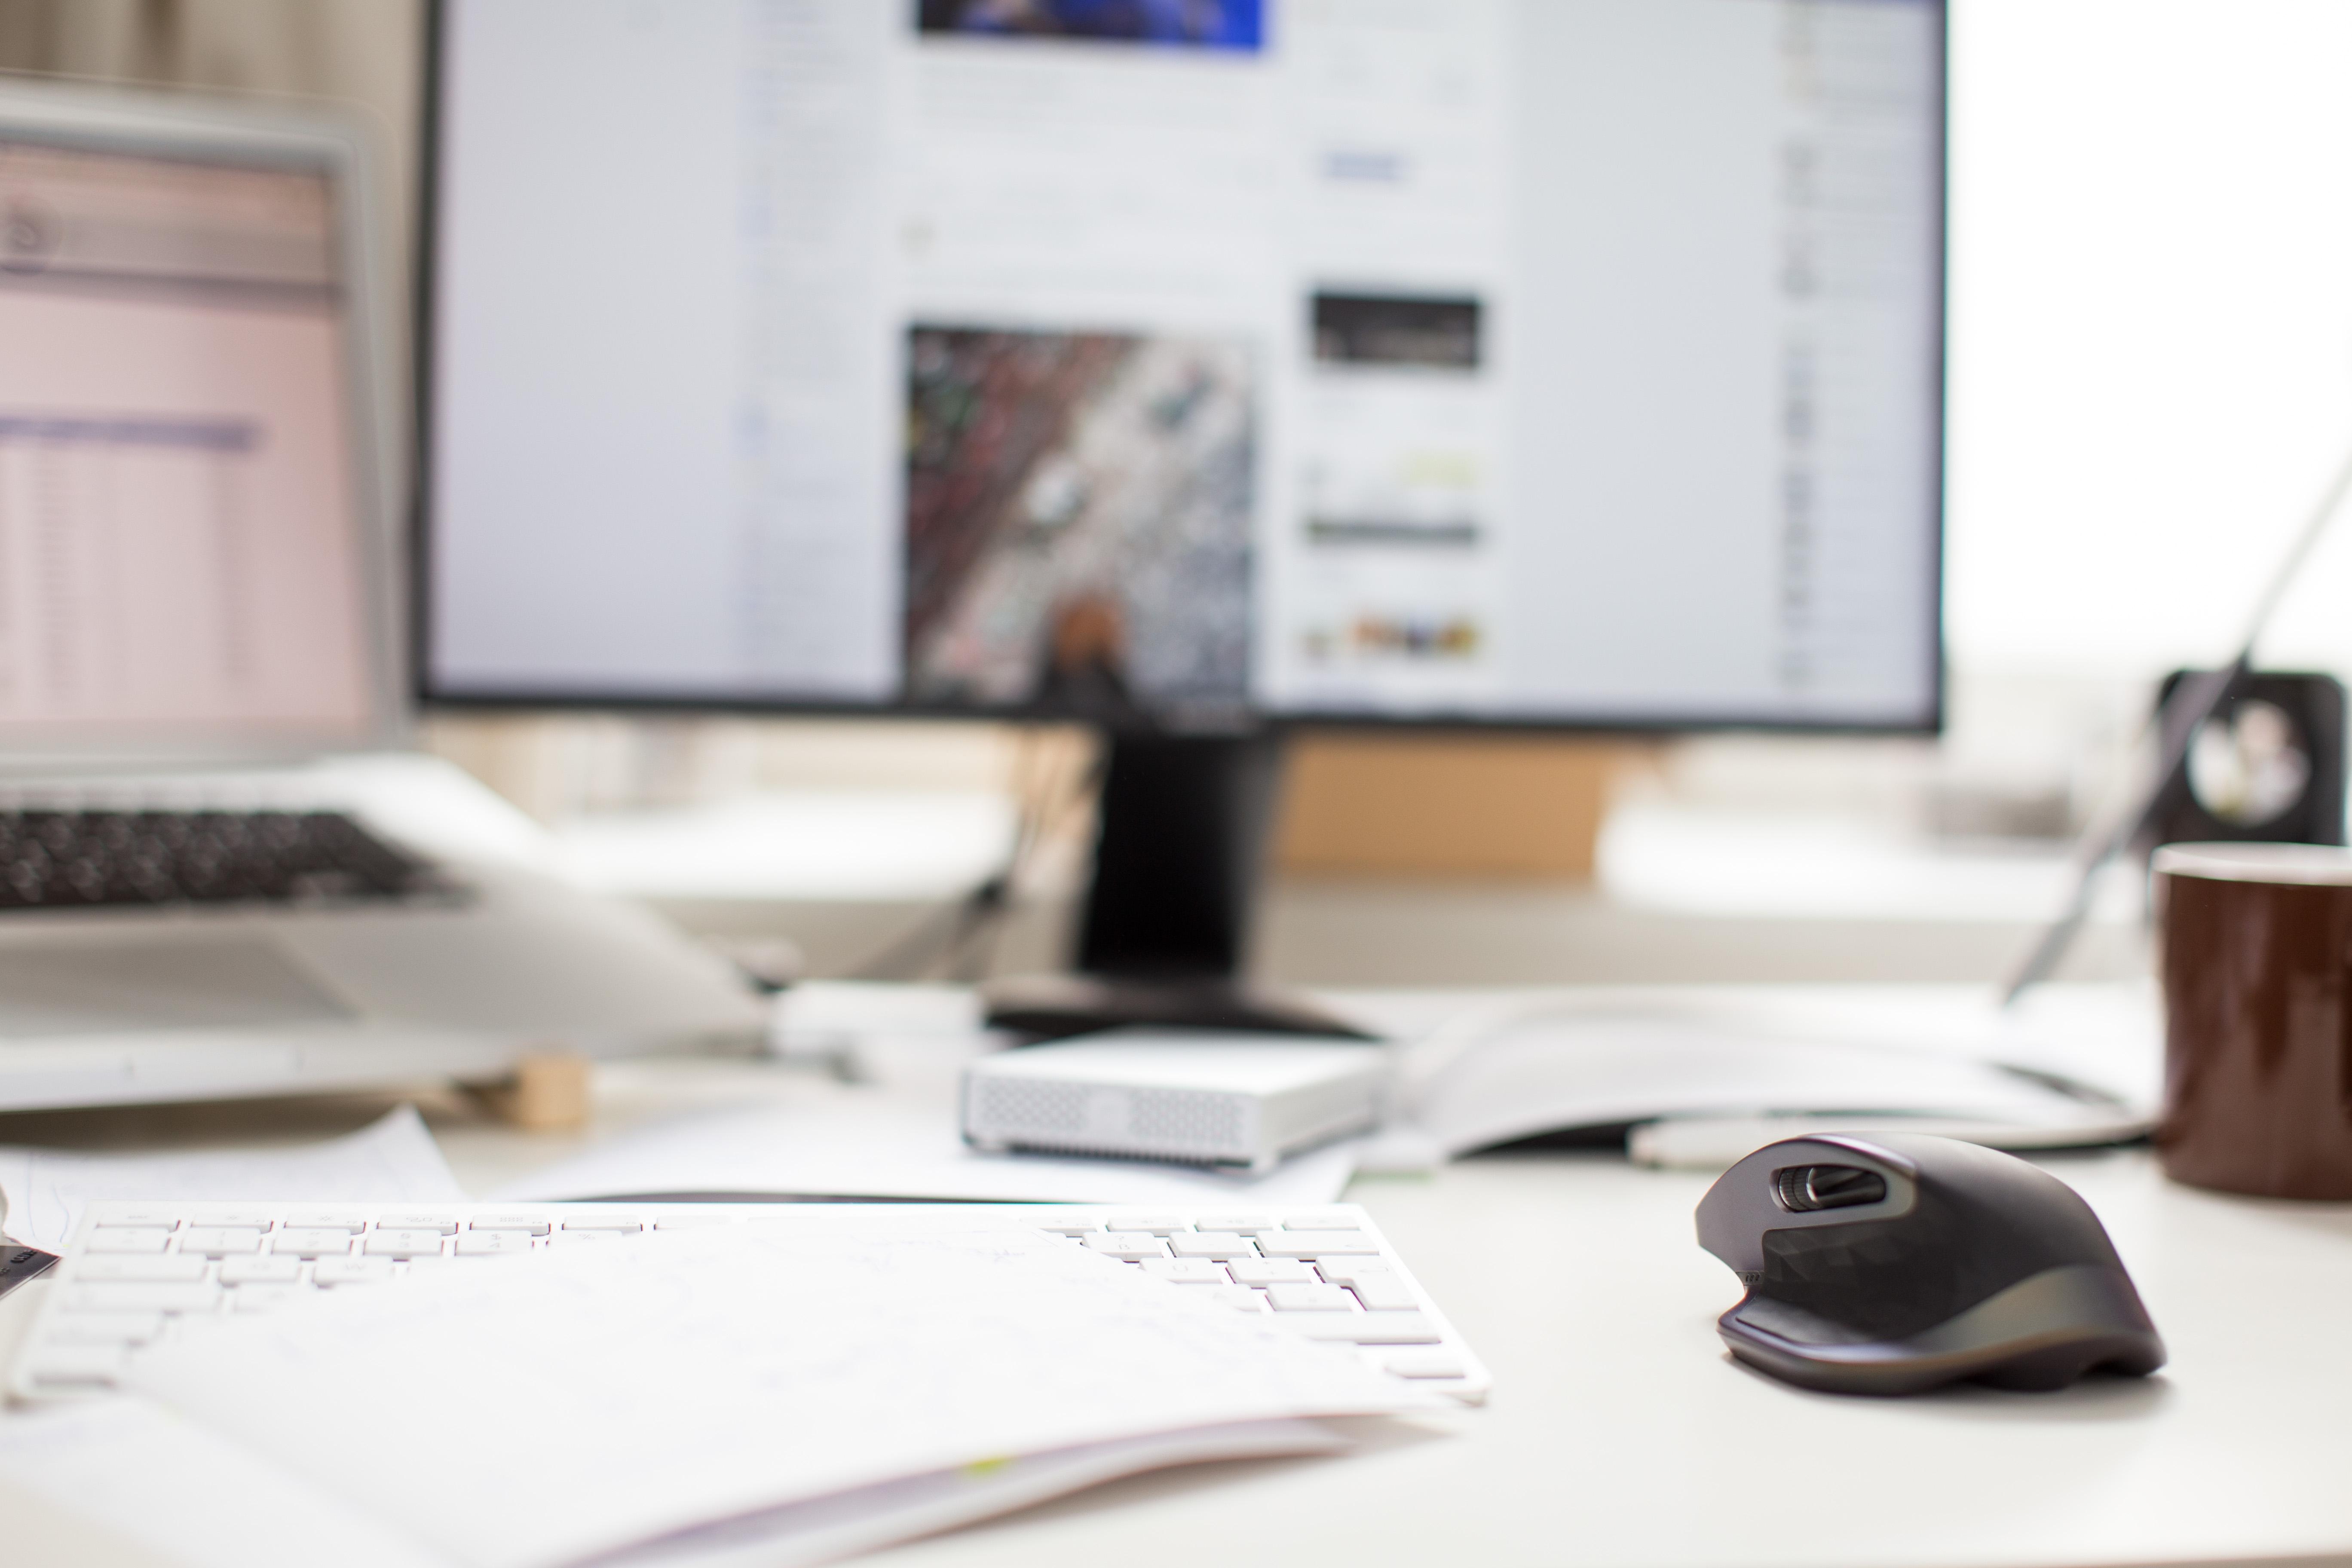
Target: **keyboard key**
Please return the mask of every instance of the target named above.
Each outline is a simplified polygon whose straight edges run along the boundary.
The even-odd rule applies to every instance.
[[[254,1253],[259,1250],[263,1232],[257,1227],[189,1227],[179,1234],[178,1250],[182,1255],[198,1254],[215,1258]]]
[[[219,1305],[220,1289],[209,1281],[191,1283],[96,1283],[69,1285],[60,1304],[68,1312],[109,1312],[139,1311],[179,1312],[213,1310]]]
[[[623,1233],[608,1230],[565,1230],[556,1232],[547,1239],[551,1245],[559,1246],[612,1242],[621,1239]]]
[[[372,1217],[362,1211],[304,1210],[288,1214],[280,1222],[286,1227],[315,1230],[338,1229],[349,1234],[356,1234],[367,1230]]]
[[[1305,1231],[1285,1230],[1258,1237],[1258,1246],[1265,1257],[1312,1259],[1328,1256],[1353,1254],[1378,1255],[1378,1245],[1367,1235],[1360,1231]]]
[[[299,1280],[302,1260],[299,1257],[281,1256],[228,1258],[221,1262],[218,1277],[222,1284],[234,1286],[291,1283]]]
[[[1041,1231],[1067,1237],[1082,1237],[1098,1231],[1103,1227],[1090,1220],[1071,1222],[1059,1222],[1043,1225],[1038,1227]]]
[[[182,1283],[204,1279],[210,1264],[201,1256],[165,1255],[151,1257],[84,1256],[71,1262],[71,1276],[75,1280]]]
[[[1195,1228],[1203,1231],[1229,1232],[1252,1235],[1278,1228],[1278,1221],[1271,1215],[1205,1215],[1195,1217]]]
[[[438,1255],[445,1232],[436,1228],[379,1228],[367,1236],[362,1247],[364,1257],[393,1258],[412,1257],[420,1254]]]
[[[94,1312],[60,1315],[48,1328],[47,1337],[51,1342],[79,1344],[142,1344],[154,1338],[161,1331],[165,1319],[161,1312]]]
[[[529,1236],[546,1236],[551,1227],[548,1219],[544,1215],[519,1214],[478,1214],[467,1219],[467,1227],[471,1232],[497,1232],[518,1233]]]
[[[1160,1214],[1122,1214],[1110,1216],[1106,1220],[1104,1228],[1112,1232],[1146,1233],[1163,1236],[1191,1228],[1190,1223],[1181,1215]]]
[[[1343,1312],[1310,1312],[1285,1315],[1283,1321],[1310,1338],[1371,1345],[1438,1343],[1441,1338],[1424,1314],[1415,1311]]]
[[[455,1255],[462,1258],[508,1255],[530,1252],[533,1243],[530,1234],[520,1231],[468,1232],[457,1237]]]
[[[45,1348],[29,1361],[28,1381],[39,1388],[111,1387],[126,1361],[126,1350],[119,1345],[89,1345]]]
[[[1173,1257],[1181,1258],[1245,1259],[1257,1258],[1256,1248],[1249,1237],[1232,1232],[1187,1233],[1171,1234],[1168,1238],[1169,1250]]]
[[[1204,1288],[1198,1294],[1237,1310],[1252,1313],[1261,1313],[1266,1310],[1263,1293],[1239,1286]]]
[[[92,1234],[86,1247],[87,1252],[100,1254],[157,1254],[164,1251],[173,1233],[167,1229],[146,1227],[130,1228],[103,1228]]]
[[[165,1209],[123,1205],[110,1205],[93,1209],[89,1222],[96,1227],[174,1228],[179,1222],[177,1215]]]
[[[1125,1261],[1139,1261],[1167,1257],[1166,1247],[1158,1237],[1148,1233],[1121,1232],[1118,1233],[1098,1233],[1082,1237],[1082,1245],[1091,1251]]]
[[[267,1230],[278,1221],[278,1210],[274,1207],[232,1207],[205,1205],[203,1214],[190,1217],[188,1224],[211,1228],[236,1227]]]
[[[1228,1266],[1235,1283],[1255,1287],[1267,1287],[1275,1285],[1305,1285],[1320,1283],[1313,1266],[1304,1261],[1256,1259],[1253,1260],[1235,1260]]]
[[[1211,1261],[1193,1259],[1152,1259],[1142,1260],[1137,1267],[1155,1277],[1180,1283],[1193,1284],[1224,1285],[1231,1282],[1226,1271]]]
[[[1356,1301],[1347,1289],[1333,1285],[1275,1285],[1266,1289],[1269,1307],[1278,1312],[1301,1311],[1354,1311]]]
[[[1386,1258],[1375,1256],[1361,1258],[1333,1258],[1318,1265],[1322,1279],[1333,1284],[1350,1285],[1370,1279],[1394,1279],[1396,1271]]]
[[[1368,1274],[1358,1278],[1351,1288],[1362,1306],[1369,1310],[1416,1310],[1421,1304],[1414,1292],[1394,1275]]]
[[[374,1219],[375,1230],[430,1231],[437,1235],[453,1235],[458,1226],[455,1217],[431,1212],[403,1212],[380,1213]]]
[[[1458,1357],[1444,1352],[1418,1352],[1387,1357],[1382,1363],[1383,1369],[1391,1375],[1411,1379],[1439,1379],[1460,1378],[1467,1375],[1466,1364]]]
[[[325,1258],[317,1264],[313,1272],[314,1282],[322,1287],[339,1287],[383,1281],[395,1277],[392,1259],[381,1258]]]
[[[274,1254],[296,1258],[348,1255],[353,1234],[340,1228],[316,1228],[304,1226],[281,1229],[269,1237],[269,1250]]]
[[[562,1227],[567,1232],[599,1232],[634,1234],[644,1229],[642,1218],[633,1215],[591,1215],[564,1218]]]

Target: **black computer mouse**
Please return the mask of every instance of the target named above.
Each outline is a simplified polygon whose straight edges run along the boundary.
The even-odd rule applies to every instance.
[[[1979,1146],[1927,1134],[1820,1134],[1775,1142],[1740,1160],[1714,1184],[1696,1210],[1698,1242],[1738,1274],[1748,1294],[1717,1321],[1732,1355],[1769,1374],[1805,1387],[1838,1392],[1900,1395],[1965,1379],[2025,1391],[2059,1389],[2095,1368],[2144,1376],[2165,1363],[2165,1347],[2099,1219],[2068,1185],[2022,1160]]]

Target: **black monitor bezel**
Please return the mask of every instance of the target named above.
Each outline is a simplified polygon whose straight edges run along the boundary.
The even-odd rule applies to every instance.
[[[824,718],[1011,723],[1084,723],[1088,716],[1030,707],[867,700],[746,693],[447,689],[436,685],[433,669],[432,461],[436,270],[446,0],[430,0],[425,8],[416,172],[413,278],[408,647],[412,695],[420,708],[474,712],[571,712]],[[1430,711],[1397,715],[1349,710],[1250,710],[1174,721],[1172,729],[1207,731],[1322,729],[1432,732],[1491,731],[1591,737],[1727,732],[1896,737],[1938,736],[1948,723],[1949,665],[1945,637],[1945,553],[1948,534],[1950,94],[1949,0],[1923,0],[1936,14],[1933,234],[1934,353],[1930,372],[1936,411],[1928,478],[1934,501],[1929,573],[1929,705],[1916,720],[1868,721],[1694,714],[1644,716]]]

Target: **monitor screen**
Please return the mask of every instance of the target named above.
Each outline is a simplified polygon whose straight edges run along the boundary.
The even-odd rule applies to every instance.
[[[323,166],[202,161],[21,132],[0,117],[0,747],[74,749],[129,744],[163,750],[366,739],[378,719],[354,482],[333,172]]]
[[[445,0],[437,21],[426,386],[425,690],[443,700],[852,707],[1215,720],[1237,714],[1570,725],[1925,727],[1938,716],[1944,16],[1932,0]]]

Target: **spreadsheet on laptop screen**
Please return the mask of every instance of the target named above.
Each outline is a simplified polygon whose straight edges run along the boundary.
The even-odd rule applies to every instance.
[[[244,163],[149,153],[64,136],[22,136],[0,126],[0,744],[69,747],[126,740],[159,746],[365,735],[374,714],[362,569],[332,171],[293,162]]]
[[[440,697],[761,702],[995,711],[1197,710],[1484,721],[1920,726],[1938,711],[1944,10],[1927,0],[1244,0],[1109,5],[1087,0],[738,0],[691,7],[569,0],[446,0],[438,31],[431,275],[427,688]]]

